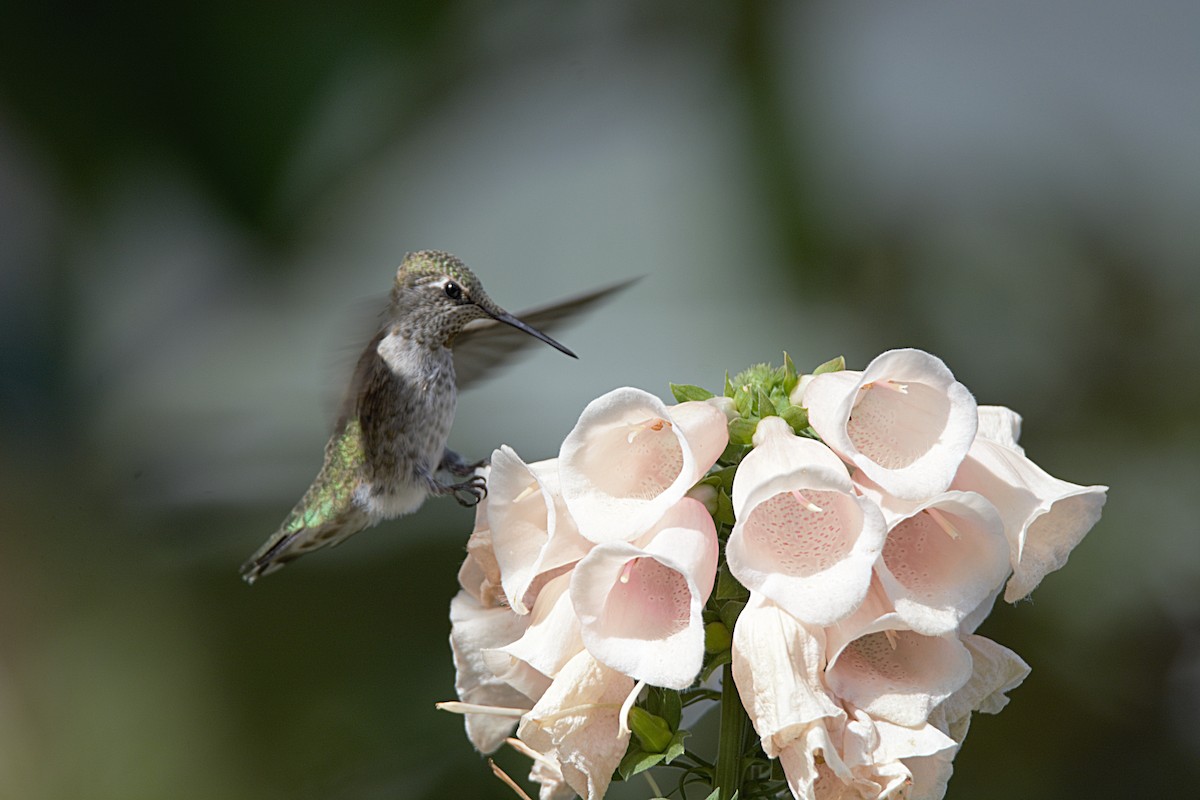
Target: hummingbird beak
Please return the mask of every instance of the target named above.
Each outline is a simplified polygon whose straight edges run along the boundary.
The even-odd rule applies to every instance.
[[[481,305],[480,307],[494,319],[511,326],[540,340],[572,358],[579,358],[572,351],[547,335],[527,324],[502,309],[489,309]]]

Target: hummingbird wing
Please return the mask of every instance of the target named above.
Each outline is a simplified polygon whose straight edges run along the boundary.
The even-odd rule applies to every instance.
[[[242,578],[252,585],[257,578],[277,570],[289,562],[311,551],[336,544],[369,526],[370,520],[365,511],[353,501],[360,478],[359,466],[364,458],[362,429],[356,418],[340,422],[339,429],[327,444],[324,464],[316,479],[279,528],[241,568]]]
[[[511,326],[492,319],[481,319],[469,323],[457,336],[452,347],[458,388],[462,390],[480,381],[496,370],[510,364],[513,359],[526,354],[540,344],[537,339]],[[531,309],[515,315],[520,320],[541,331],[549,333],[596,307],[603,301],[642,278],[638,277],[607,285],[582,294]]]

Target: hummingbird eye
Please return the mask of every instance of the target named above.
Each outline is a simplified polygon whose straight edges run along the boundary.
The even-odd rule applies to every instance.
[[[447,281],[444,286],[444,291],[447,297],[456,301],[461,299],[463,295],[462,288],[455,281]]]

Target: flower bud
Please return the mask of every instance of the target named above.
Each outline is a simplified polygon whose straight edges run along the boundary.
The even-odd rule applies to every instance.
[[[629,710],[628,721],[629,728],[637,738],[643,750],[649,753],[661,753],[665,751],[672,741],[673,733],[664,719],[647,711],[640,707],[634,706]]]

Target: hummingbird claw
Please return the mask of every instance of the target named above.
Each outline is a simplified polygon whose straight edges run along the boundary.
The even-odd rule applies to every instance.
[[[486,497],[487,493],[486,481],[482,476],[476,475],[469,480],[458,484],[453,484],[448,487],[452,492],[457,502],[464,507],[474,507]]]

